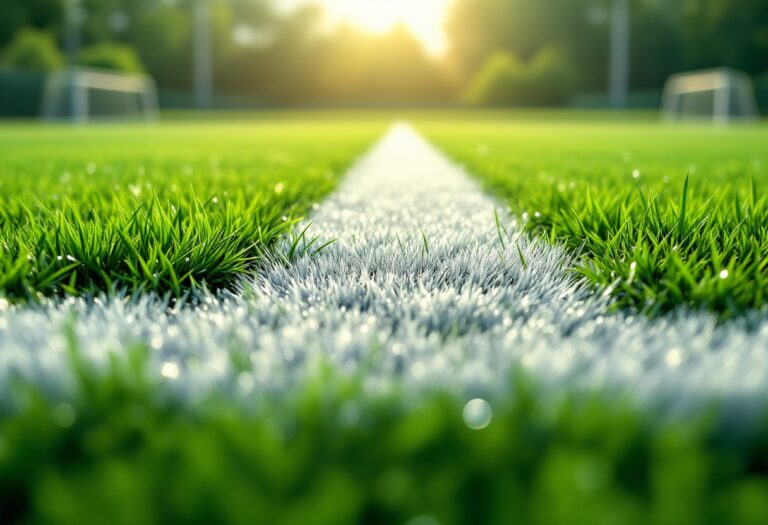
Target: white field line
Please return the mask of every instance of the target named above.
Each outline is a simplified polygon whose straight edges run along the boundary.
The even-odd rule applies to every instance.
[[[500,235],[494,220],[494,203],[461,171],[405,125],[398,125],[350,172],[339,190],[314,213],[311,234],[337,241],[316,255],[303,257],[289,265],[274,264],[258,274],[239,296],[209,297],[202,306],[170,312],[152,298],[129,302],[113,300],[90,306],[79,300],[45,308],[11,307],[0,313],[0,399],[7,399],[10,377],[29,378],[54,396],[67,396],[73,384],[67,353],[67,326],[71,327],[80,353],[98,368],[140,342],[149,346],[154,377],[192,401],[213,391],[235,396],[288,395],[308,379],[329,365],[339,375],[361,377],[369,394],[399,391],[415,393],[438,388],[463,396],[496,398],[508,392],[514,371],[521,367],[553,392],[602,388],[642,403],[660,404],[676,413],[716,400],[744,415],[768,401],[768,322],[762,320],[750,332],[739,322],[718,328],[712,315],[697,313],[657,320],[606,314],[607,300],[593,294],[565,271],[577,262],[559,248],[521,236],[511,216],[499,211],[500,222],[513,230]],[[253,365],[250,373],[234,370],[231,357],[235,352]]]

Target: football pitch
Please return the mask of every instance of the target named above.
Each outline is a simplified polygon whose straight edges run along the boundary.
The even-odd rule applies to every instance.
[[[766,308],[768,253],[768,129],[764,124],[728,127],[665,125],[648,119],[629,122],[567,114],[418,112],[395,124],[388,114],[255,115],[250,120],[70,128],[13,123],[0,125],[0,516],[12,523],[96,523],[107,514],[117,523],[407,523],[412,525],[478,523],[590,524],[768,523],[768,315]]]

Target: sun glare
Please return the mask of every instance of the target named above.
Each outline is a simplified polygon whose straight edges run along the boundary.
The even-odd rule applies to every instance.
[[[430,53],[439,54],[445,49],[445,37],[443,31],[443,24],[448,4],[452,0],[318,0],[333,18],[350,22],[366,30],[373,32],[384,32],[399,24],[404,24],[423,44]]]

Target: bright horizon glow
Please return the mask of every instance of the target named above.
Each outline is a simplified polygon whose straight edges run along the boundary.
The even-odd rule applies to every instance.
[[[323,7],[333,21],[345,21],[371,33],[384,33],[398,24],[404,24],[423,45],[430,54],[437,55],[445,52],[446,42],[443,26],[448,6],[453,0],[293,0],[294,5],[314,3]]]

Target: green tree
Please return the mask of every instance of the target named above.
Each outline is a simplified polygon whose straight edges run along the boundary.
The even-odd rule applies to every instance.
[[[554,47],[568,49],[576,62],[592,77],[605,78],[604,65],[607,55],[606,43],[607,33],[605,25],[596,25],[590,22],[588,14],[591,7],[605,7],[606,0],[470,0],[456,0],[449,13],[446,28],[451,44],[451,57],[460,73],[466,78],[470,78],[484,63],[488,56],[498,50],[508,51],[524,61],[528,61],[543,48]]]
[[[49,31],[55,36],[61,27],[63,20],[63,0],[2,0],[0,11],[0,48],[7,46],[10,42],[21,29],[27,27],[32,27]]]
[[[32,28],[23,28],[16,35],[4,53],[4,59],[7,64],[20,69],[43,71],[49,71],[61,67],[63,59],[50,33]]]
[[[497,51],[489,56],[484,64],[474,76],[465,95],[466,101],[472,104],[494,106],[510,104],[514,102],[514,93],[518,86],[522,73],[523,66],[515,56],[505,51]]]
[[[684,58],[687,67],[692,68],[720,66],[730,66],[755,74],[768,71],[768,0],[682,0],[679,16]]]
[[[83,49],[78,56],[77,62],[81,65],[97,68],[113,70],[131,73],[144,73],[145,69],[134,49],[128,45],[106,42]]]
[[[553,105],[562,104],[574,91],[579,83],[577,73],[564,53],[553,48],[544,48],[527,63],[523,63],[513,55],[504,51],[499,51],[491,55],[471,81],[465,97],[468,102],[478,105],[498,106],[511,105]]]

